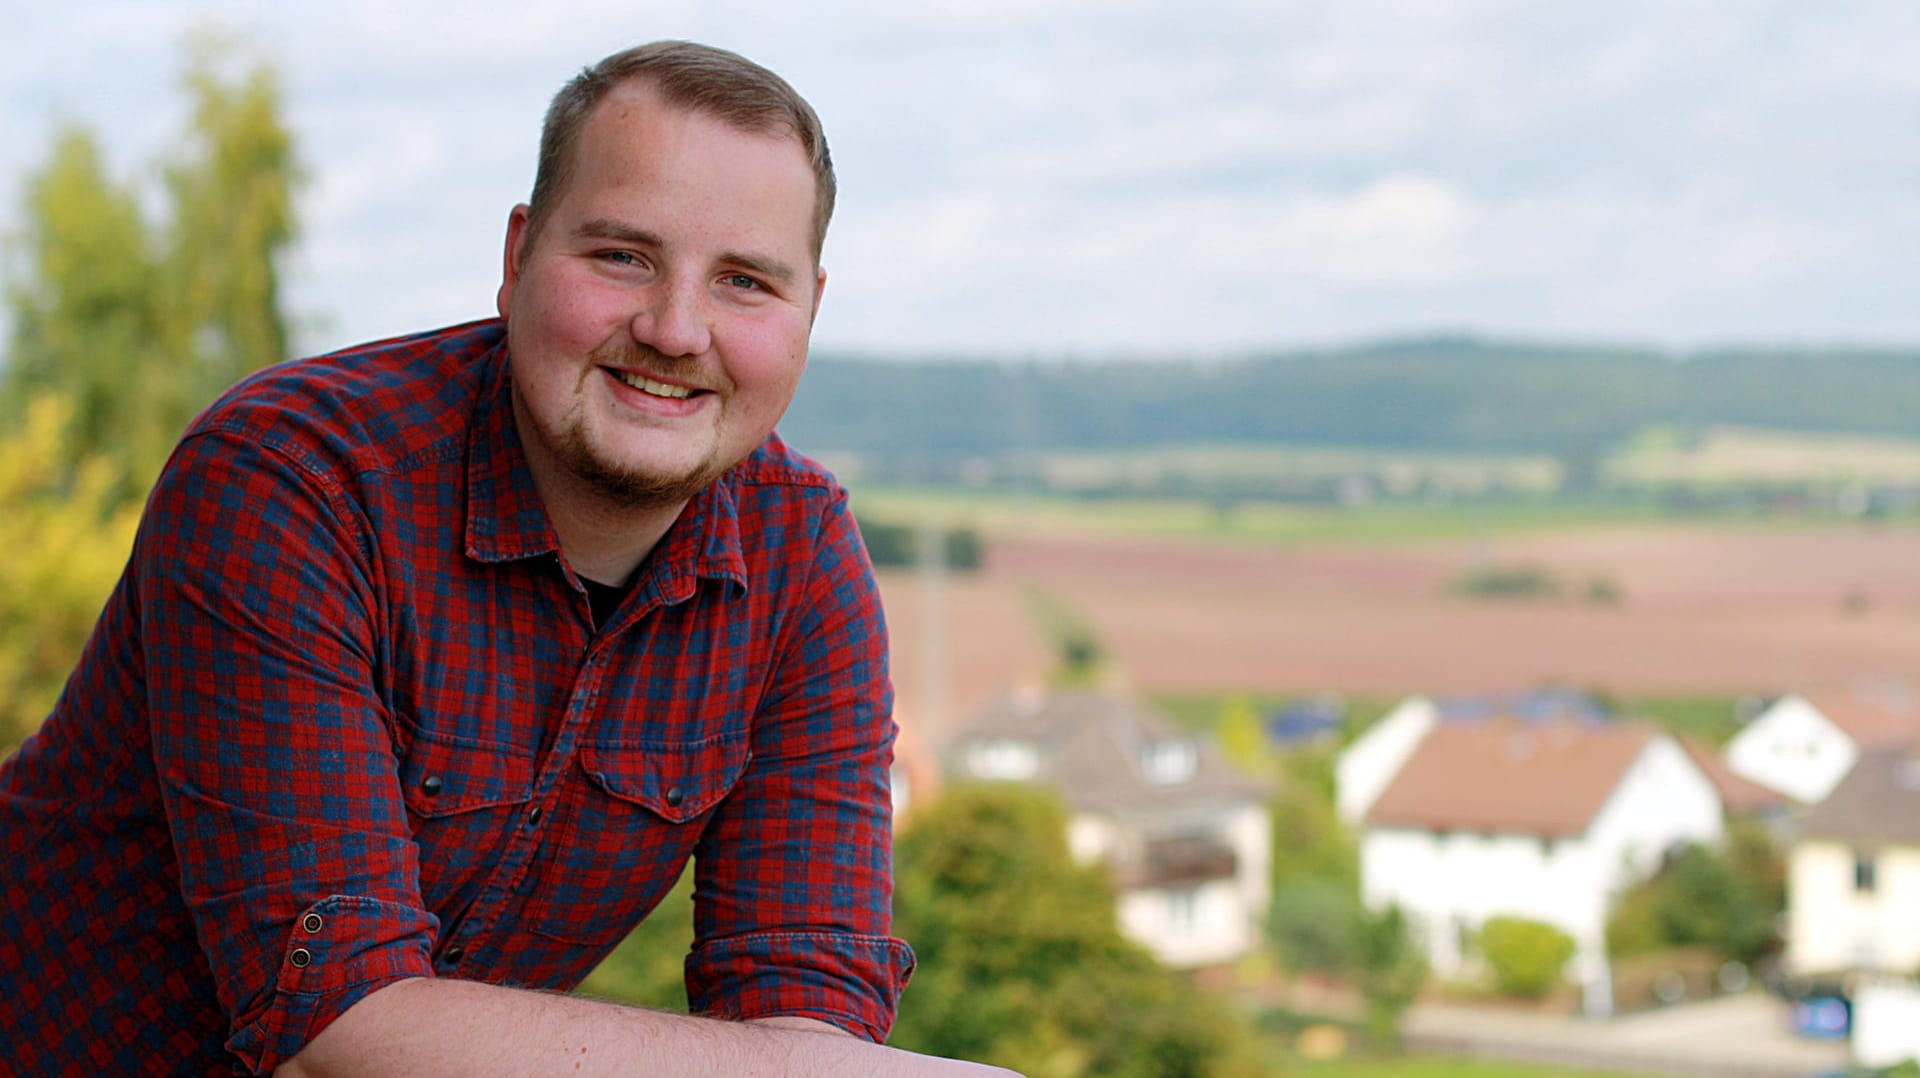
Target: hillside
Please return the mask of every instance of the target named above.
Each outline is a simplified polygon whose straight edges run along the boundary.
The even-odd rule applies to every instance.
[[[1905,437],[1920,431],[1920,350],[1727,350],[1676,356],[1650,349],[1490,342],[1469,338],[1436,338],[1334,350],[1275,353],[1220,361],[996,361],[817,356],[782,428],[791,440],[811,450],[939,459],[1013,452],[1136,448],[1207,443],[1344,446],[1462,452],[1540,454],[1576,461],[1613,447],[1648,426],[1695,430],[1718,426]]]

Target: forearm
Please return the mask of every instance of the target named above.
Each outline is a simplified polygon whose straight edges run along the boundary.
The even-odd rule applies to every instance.
[[[933,1078],[1009,1074],[995,1068],[922,1056],[827,1032],[823,1025],[791,1020],[736,1023],[647,1011],[577,998],[504,988],[477,982],[420,978],[388,985],[358,1002],[276,1072],[276,1078],[320,1078],[447,1073],[477,1076],[569,1075],[642,1075],[669,1071],[687,1078],[753,1076],[789,1078],[876,1073]]]

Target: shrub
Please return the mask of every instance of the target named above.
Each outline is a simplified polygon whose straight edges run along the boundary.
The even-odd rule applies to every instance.
[[[1575,943],[1565,932],[1552,925],[1522,918],[1501,916],[1489,919],[1481,930],[1479,941],[1481,950],[1494,977],[1497,989],[1503,994],[1530,999],[1542,998],[1559,981],[1564,967],[1576,951]]]

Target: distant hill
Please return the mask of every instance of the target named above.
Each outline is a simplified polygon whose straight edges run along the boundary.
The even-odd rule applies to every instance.
[[[1626,347],[1508,343],[1453,337],[1383,343],[1338,350],[1282,352],[1220,362],[907,360],[817,355],[781,430],[807,451],[875,453],[943,458],[1024,450],[1085,450],[1207,443],[1314,445],[1504,453],[1594,454],[1651,425],[1693,429],[1719,425],[1904,437],[1920,436],[1920,350],[1724,350],[1680,356]]]

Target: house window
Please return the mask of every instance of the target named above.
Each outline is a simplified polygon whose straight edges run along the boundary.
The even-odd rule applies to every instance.
[[[1192,743],[1184,739],[1173,739],[1150,744],[1141,752],[1141,772],[1146,781],[1155,785],[1171,785],[1187,781],[1192,778],[1197,766],[1197,751]]]
[[[978,742],[968,751],[967,766],[975,777],[993,780],[1023,780],[1033,778],[1039,770],[1039,755],[1037,747],[1030,742],[1004,738],[995,738]]]
[[[1193,933],[1198,923],[1198,889],[1189,887],[1170,891],[1167,895],[1168,925],[1171,932],[1178,936],[1187,936]]]
[[[1871,853],[1856,852],[1854,869],[1854,886],[1857,893],[1873,893],[1877,888],[1877,866],[1875,857]]]

